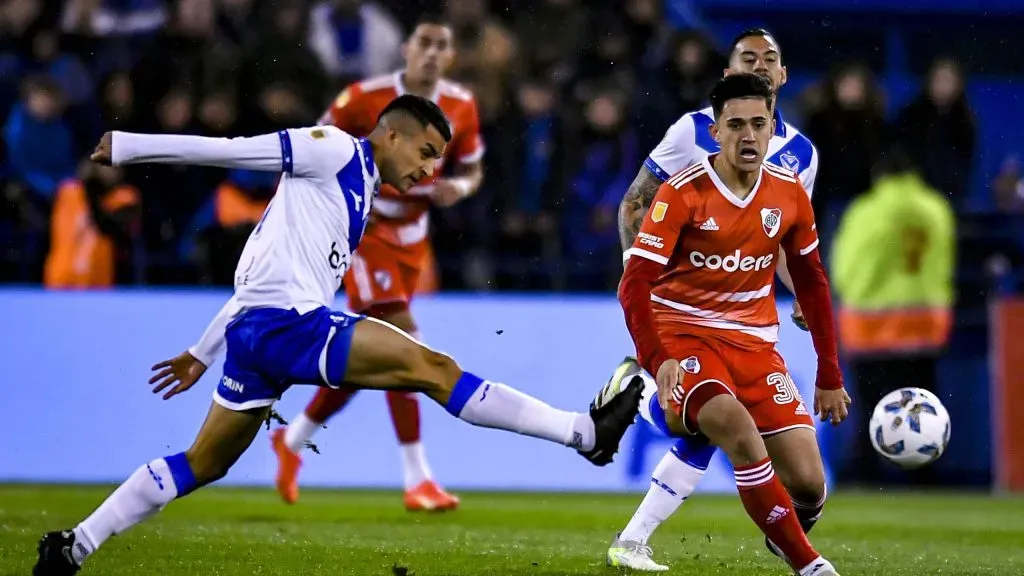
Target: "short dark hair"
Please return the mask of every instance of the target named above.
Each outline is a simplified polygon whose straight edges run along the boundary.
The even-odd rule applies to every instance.
[[[772,33],[763,28],[750,28],[739,33],[733,40],[729,46],[729,54],[731,55],[736,49],[739,43],[745,39],[751,37],[760,37],[772,40],[776,44],[781,58],[782,49]]]
[[[431,100],[420,96],[409,94],[404,94],[390,102],[378,116],[378,122],[389,113],[399,111],[406,113],[416,119],[422,127],[433,126],[442,136],[446,143],[451,141],[452,135],[451,127],[448,120],[438,105]]]
[[[451,23],[442,13],[428,12],[418,17],[409,30],[410,35],[416,31],[421,25],[429,25],[453,28]]]
[[[764,99],[769,110],[773,100],[773,93],[770,83],[763,77],[753,74],[734,74],[726,76],[716,82],[709,95],[716,121],[728,100],[749,98],[754,99]]]

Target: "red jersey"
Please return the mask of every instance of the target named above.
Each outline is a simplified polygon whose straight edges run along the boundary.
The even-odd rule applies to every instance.
[[[697,326],[713,329],[716,336],[741,343],[751,336],[770,342],[777,342],[779,321],[774,296],[774,279],[780,247],[785,247],[788,253],[810,254],[817,247],[818,241],[809,197],[794,173],[772,165],[764,164],[753,189],[742,201],[730,191],[714,171],[710,159],[677,173],[661,185],[632,248],[627,251],[627,256],[645,258],[666,266],[651,290],[652,311],[659,333],[683,333],[679,325]]]
[[[428,229],[428,216],[433,177],[428,177],[404,194],[387,185],[382,186],[380,195],[374,202],[375,225],[368,228],[366,235],[385,235],[389,242],[400,245],[410,245],[426,240]],[[379,114],[392,100],[405,93],[401,72],[357,82],[343,90],[322,118],[321,123],[330,123],[357,137],[365,137],[375,128]],[[441,79],[432,98],[446,115],[452,128],[452,138],[435,169],[435,176],[440,173],[446,164],[453,161],[469,164],[479,161],[484,154],[484,145],[480,134],[477,107],[474,97],[469,90],[453,82]]]

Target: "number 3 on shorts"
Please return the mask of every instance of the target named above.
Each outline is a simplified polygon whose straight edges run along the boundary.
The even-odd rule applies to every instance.
[[[775,388],[778,393],[773,398],[776,404],[785,405],[797,401],[803,402],[792,378],[786,373],[779,373],[777,372],[767,375],[767,383]]]

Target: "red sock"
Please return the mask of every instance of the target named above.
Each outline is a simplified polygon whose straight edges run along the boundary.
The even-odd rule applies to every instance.
[[[748,514],[766,536],[781,549],[797,571],[814,562],[820,555],[813,548],[800,525],[789,495],[775,473],[769,457],[755,464],[735,468],[735,477],[741,500]]]
[[[354,395],[356,391],[351,389],[335,389],[324,387],[320,387],[314,397],[305,409],[305,415],[315,422],[322,423],[326,422],[329,418],[342,409]]]
[[[386,395],[395,431],[400,443],[404,444],[417,443],[420,439],[420,415],[418,398],[415,393],[392,392],[388,391]]]

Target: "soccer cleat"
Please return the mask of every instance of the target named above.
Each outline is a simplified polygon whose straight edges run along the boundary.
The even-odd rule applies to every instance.
[[[597,396],[592,402],[590,406],[591,410],[597,409],[604,405],[607,401],[613,398],[620,393],[623,382],[630,382],[633,377],[641,375],[643,370],[635,358],[628,356],[622,360],[615,370],[612,376]]]
[[[796,573],[800,576],[840,576],[832,564],[827,560],[820,556],[819,558]]]
[[[595,442],[592,450],[578,452],[596,466],[603,466],[613,461],[614,455],[618,450],[619,443],[627,430],[634,422],[639,410],[639,404],[643,389],[643,381],[639,375],[632,376],[624,387],[622,383],[629,371],[619,369],[590,405],[590,415],[595,425]]]
[[[72,551],[75,545],[75,534],[69,530],[57,532],[50,532],[43,535],[37,547],[38,557],[32,572],[33,576],[70,576],[79,572],[80,566],[73,560]]]
[[[620,540],[618,534],[606,553],[606,564],[611,567],[627,568],[640,571],[656,572],[667,571],[670,567],[656,563],[653,559],[653,551],[650,546],[637,541],[628,541]]]
[[[275,482],[275,486],[283,501],[288,504],[293,504],[297,502],[299,495],[299,489],[297,481],[298,473],[302,463],[301,457],[289,449],[285,442],[285,428],[277,428],[272,432],[271,439],[272,447],[278,459],[278,469]]]
[[[458,497],[448,493],[432,480],[425,480],[414,487],[405,491],[404,500],[405,508],[409,511],[444,511],[457,509],[460,501]]]

